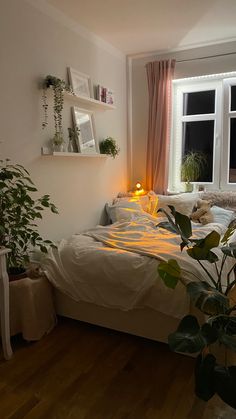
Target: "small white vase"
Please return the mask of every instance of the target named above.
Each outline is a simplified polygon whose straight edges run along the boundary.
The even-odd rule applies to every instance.
[[[62,144],[57,144],[53,143],[53,151],[58,152],[63,152],[64,150],[64,146],[63,142]]]

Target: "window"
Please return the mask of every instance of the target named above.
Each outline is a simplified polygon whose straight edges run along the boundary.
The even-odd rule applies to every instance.
[[[232,73],[235,77],[228,78],[231,73],[221,75],[205,76],[187,79],[175,80],[173,84],[173,119],[170,156],[169,185],[169,191],[178,191],[183,189],[183,179],[181,179],[181,165],[186,155],[192,152],[198,153],[204,157],[204,163],[201,168],[198,178],[193,181],[193,183],[206,185],[207,189],[227,189],[236,190],[236,73]]]

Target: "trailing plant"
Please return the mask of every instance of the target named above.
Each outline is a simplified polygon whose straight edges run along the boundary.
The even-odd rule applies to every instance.
[[[52,212],[57,214],[58,211],[55,205],[51,203],[49,195],[44,195],[39,198],[33,199],[32,194],[38,191],[31,179],[27,170],[22,166],[18,164],[14,165],[10,163],[10,159],[4,161],[0,159],[0,245],[8,248],[12,250],[7,256],[7,267],[9,272],[13,268],[23,268],[29,261],[30,251],[37,246],[43,253],[47,253],[48,247],[56,247],[51,240],[44,240],[38,232],[38,227],[36,223],[37,219],[42,219],[42,211],[47,208]]]
[[[61,138],[62,140],[60,144],[63,142],[62,119],[62,114],[64,102],[64,91],[74,94],[72,88],[63,80],[51,75],[47,75],[43,82],[43,92],[42,96],[44,113],[44,120],[41,127],[45,128],[48,124],[48,113],[47,90],[48,88],[52,87],[53,91],[54,103],[53,107],[54,113],[55,138]]]
[[[114,158],[119,154],[120,150],[120,149],[116,143],[116,141],[115,139],[111,137],[107,137],[107,138],[100,142],[99,146],[101,154],[106,154],[110,155]]]
[[[158,227],[166,229],[180,236],[181,240],[180,247],[181,251],[186,250],[187,254],[198,264],[208,277],[208,282],[195,275],[195,280],[187,283],[183,278],[183,274],[191,274],[179,266],[177,260],[171,259],[158,265],[158,273],[167,287],[174,289],[180,281],[184,284],[191,301],[201,312],[208,316],[204,324],[199,325],[197,318],[189,315],[184,317],[181,321],[176,332],[170,334],[168,338],[169,346],[173,351],[191,353],[200,352],[196,368],[196,394],[204,400],[208,400],[216,391],[225,402],[236,408],[236,367],[218,367],[213,356],[209,354],[210,345],[217,342],[236,352],[236,301],[232,301],[230,293],[236,285],[234,273],[236,266],[236,243],[231,239],[236,227],[228,228],[222,239],[217,231],[210,232],[205,238],[199,239],[192,237],[192,228],[190,218],[176,211],[174,207],[170,206],[171,216],[164,209],[159,210],[167,215],[168,221],[159,223]],[[227,258],[232,259],[232,266],[225,275],[224,269]],[[220,261],[215,251],[218,246],[223,254]],[[209,265],[214,267],[215,275],[208,271]]]
[[[182,181],[189,183],[198,181],[199,178],[204,171],[207,160],[206,156],[202,153],[198,152],[194,152],[192,151],[185,155],[183,159],[183,162],[181,166],[181,177]]]

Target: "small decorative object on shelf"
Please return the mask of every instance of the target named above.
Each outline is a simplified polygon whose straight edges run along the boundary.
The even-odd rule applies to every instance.
[[[52,147],[53,151],[65,151],[65,145],[63,137],[58,133],[56,133],[52,139]]]
[[[80,131],[78,127],[76,126],[72,128],[68,128],[69,139],[68,148],[68,152],[79,152],[79,135]]]
[[[97,85],[95,89],[96,95],[97,100],[98,100],[105,103],[110,105],[114,105],[114,94],[113,90],[104,87],[100,85]]]
[[[91,83],[90,78],[89,76],[74,69],[69,67],[68,70],[69,78],[72,90],[76,95],[91,98]]]
[[[116,141],[115,139],[111,137],[107,137],[107,138],[100,142],[99,146],[101,154],[106,154],[110,155],[114,158],[119,154],[120,150],[120,149],[116,143]]]

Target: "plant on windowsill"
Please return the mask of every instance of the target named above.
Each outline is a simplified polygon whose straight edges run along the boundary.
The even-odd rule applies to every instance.
[[[64,145],[63,133],[62,124],[62,114],[64,102],[64,91],[74,94],[72,88],[63,80],[52,75],[48,75],[43,81],[43,92],[42,96],[44,113],[44,120],[42,124],[43,130],[48,124],[48,110],[47,93],[47,89],[52,88],[53,92],[54,103],[53,107],[54,113],[54,119],[55,133],[53,138],[52,143],[54,151],[63,151]]]
[[[120,149],[116,143],[116,141],[115,139],[111,137],[107,137],[107,138],[100,142],[99,146],[101,155],[102,154],[106,154],[111,156],[114,158],[119,154],[120,150]]]
[[[37,219],[42,219],[42,211],[47,208],[57,215],[58,211],[55,205],[51,203],[49,195],[44,195],[38,199],[33,199],[32,194],[38,191],[37,190],[29,175],[28,171],[22,166],[18,164],[12,165],[9,159],[4,160],[0,160],[0,246],[5,247],[11,250],[7,255],[7,270],[9,275],[15,275],[24,274],[27,266],[30,260],[30,253],[35,248],[39,248],[42,253],[47,253],[48,247],[56,247],[52,241],[43,239],[38,232],[38,227],[36,223]]]
[[[205,316],[206,320],[204,324],[200,326],[196,317],[188,314],[181,320],[176,332],[170,334],[168,338],[169,346],[173,351],[185,353],[199,353],[195,369],[195,394],[206,402],[216,393],[230,406],[236,409],[236,366],[226,366],[217,365],[216,359],[210,352],[211,345],[217,342],[232,351],[236,351],[236,300],[232,294],[236,289],[236,280],[234,274],[236,263],[236,243],[231,240],[236,227],[228,228],[222,239],[217,231],[213,231],[204,238],[200,239],[192,238],[192,228],[190,218],[176,211],[174,207],[170,206],[171,216],[164,210],[160,209],[168,218],[168,222],[159,222],[158,227],[166,229],[180,236],[181,240],[180,248],[182,252],[186,247],[187,254],[198,263],[208,276],[209,283],[197,277],[195,281],[186,283],[183,277],[185,270],[181,268],[176,260],[171,259],[166,262],[161,262],[158,267],[158,272],[167,287],[174,289],[179,281],[184,284],[191,301]],[[223,279],[223,270],[227,258],[231,258],[232,265]],[[220,261],[214,249],[219,246],[222,253],[222,260]],[[210,263],[214,266],[215,272],[214,276],[210,273],[208,267]]]
[[[181,166],[181,180],[185,182],[185,191],[188,192],[192,192],[193,190],[193,186],[191,182],[197,182],[200,177],[204,172],[205,168],[205,166],[207,163],[207,159],[205,155],[203,153],[191,151],[184,156],[182,165]]]

